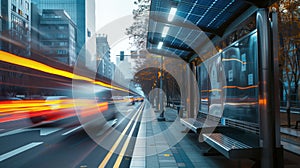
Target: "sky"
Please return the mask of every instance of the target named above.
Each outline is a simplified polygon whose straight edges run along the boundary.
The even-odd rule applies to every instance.
[[[129,15],[132,14],[132,10],[133,10],[135,6],[134,4],[134,0],[108,0],[110,1],[104,0],[96,0],[96,31],[110,22],[115,20],[123,16]]]
[[[132,19],[131,14],[132,14],[132,10],[136,7],[134,4],[134,0],[95,0],[96,4],[96,29],[97,33],[106,34],[108,35],[108,41],[111,48],[111,61],[115,63],[116,63],[116,55],[119,54],[120,50],[124,50],[125,54],[129,54],[130,51],[127,49],[131,46],[128,45],[129,41],[124,34],[125,32],[126,27],[130,26],[131,22],[127,20]]]

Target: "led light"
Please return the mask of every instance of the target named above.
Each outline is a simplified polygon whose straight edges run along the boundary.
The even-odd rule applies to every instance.
[[[163,45],[163,42],[159,42],[157,48],[157,49],[161,49]]]
[[[162,33],[162,37],[166,37],[167,34],[169,30],[169,27],[167,26],[166,25],[163,29]]]
[[[169,23],[170,22],[173,20],[177,10],[177,8],[174,8],[172,7],[169,14],[168,19]]]

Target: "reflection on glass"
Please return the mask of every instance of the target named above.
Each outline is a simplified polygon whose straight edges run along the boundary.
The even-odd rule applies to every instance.
[[[234,43],[213,57],[207,60],[198,67],[199,86],[200,98],[200,111],[214,115],[215,115],[222,110],[221,105],[224,103],[223,117],[239,120],[257,123],[258,121],[258,74],[257,67],[258,69],[257,60],[257,32],[253,32],[240,40]],[[223,85],[222,80],[222,74],[224,74],[226,78],[226,84]],[[221,101],[223,93],[226,98],[225,102]]]

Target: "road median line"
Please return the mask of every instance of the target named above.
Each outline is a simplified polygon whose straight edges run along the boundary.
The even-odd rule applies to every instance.
[[[131,138],[137,124],[139,118],[142,113],[143,109],[143,107],[140,113],[139,111],[139,113],[136,120],[135,121],[133,126],[129,133],[123,146],[119,155],[118,156],[118,157],[113,167],[116,168],[114,167],[118,168],[120,165],[125,153],[127,149]]]
[[[125,128],[122,132],[121,134],[115,143],[112,147],[110,151],[109,150],[107,154],[101,163],[98,167],[99,168],[104,168],[110,159],[116,149],[119,145],[121,141],[126,134],[127,130],[128,130],[132,123],[142,111],[144,104],[145,103],[143,103],[134,115]]]

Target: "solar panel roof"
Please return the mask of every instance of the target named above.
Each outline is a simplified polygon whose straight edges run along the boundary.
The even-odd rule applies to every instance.
[[[276,0],[152,0],[150,10],[150,14],[147,41],[147,48],[150,52],[167,56],[180,57],[188,62],[195,53],[195,50],[199,48],[199,46],[204,45],[207,41],[212,39],[217,36],[222,37],[230,24],[245,12],[254,12],[259,7],[267,7],[272,4]],[[168,21],[169,14],[172,7],[177,9],[177,10],[172,21]],[[168,27],[168,31],[166,37],[162,37],[162,33],[165,27]],[[157,48],[158,42],[163,42],[163,50]]]

